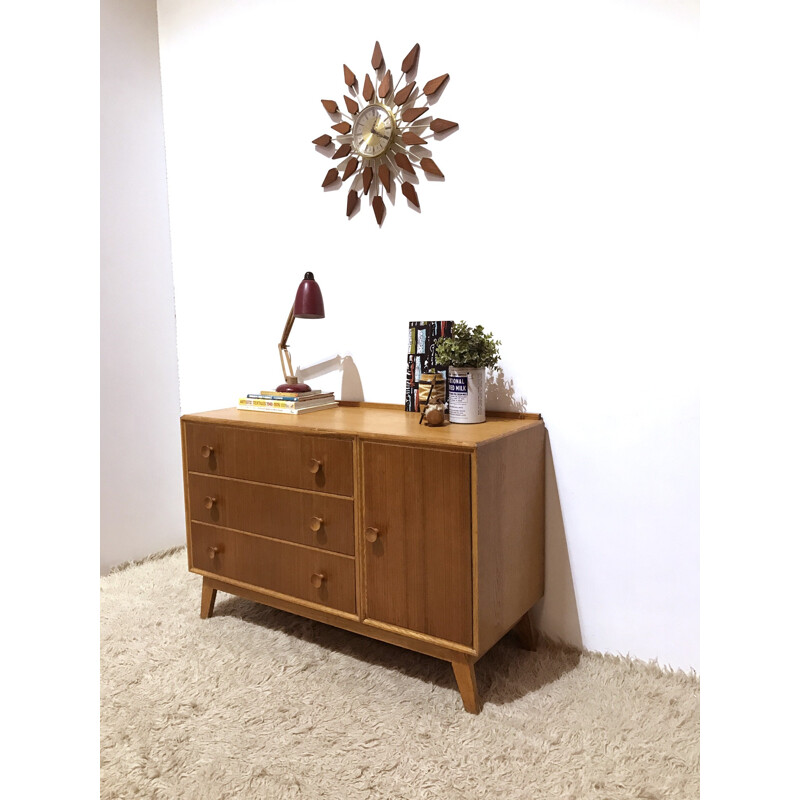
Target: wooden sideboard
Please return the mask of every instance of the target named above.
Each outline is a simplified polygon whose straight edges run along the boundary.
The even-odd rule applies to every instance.
[[[432,428],[418,424],[418,415],[385,405],[343,402],[336,408],[298,416],[229,408],[181,417],[189,570],[202,576],[201,617],[212,615],[216,592],[220,590],[451,662],[465,708],[476,714],[482,709],[474,672],[474,663],[513,627],[526,647],[535,648],[536,636],[528,612],[544,594],[544,424],[538,414],[488,415],[486,423]]]

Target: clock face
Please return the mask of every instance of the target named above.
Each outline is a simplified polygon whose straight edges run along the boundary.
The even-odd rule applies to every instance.
[[[353,126],[353,149],[365,159],[372,159],[380,157],[388,150],[394,141],[396,130],[396,123],[393,115],[385,106],[378,104],[369,104],[355,118]]]

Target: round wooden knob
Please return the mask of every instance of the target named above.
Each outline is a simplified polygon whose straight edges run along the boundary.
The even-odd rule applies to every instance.
[[[373,543],[377,541],[381,532],[376,528],[372,527],[368,527],[365,533],[365,537],[368,542]]]
[[[314,474],[318,472],[322,466],[322,462],[316,459],[310,458],[308,465],[309,471]]]
[[[204,500],[204,504],[206,509],[212,509],[214,505],[215,505],[217,501],[216,497],[207,496]]]
[[[222,552],[222,548],[218,546],[208,546],[208,554],[210,559],[215,559],[216,555]]]
[[[311,576],[311,581],[312,585],[316,588],[320,588],[326,579],[326,575],[323,573],[316,573]]]
[[[202,457],[208,459],[214,451],[213,446],[203,445],[200,452]]]
[[[310,529],[315,532],[319,531],[324,521],[321,517],[317,516],[313,516],[310,522]]]

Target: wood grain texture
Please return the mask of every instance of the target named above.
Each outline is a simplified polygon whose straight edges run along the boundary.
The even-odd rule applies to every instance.
[[[478,425],[449,424],[434,428],[418,424],[419,414],[404,412],[401,404],[363,403],[340,401],[338,407],[298,416],[243,410],[234,407],[182,415],[188,430],[194,422],[203,427],[207,424],[245,432],[251,430],[286,435],[301,434],[315,438],[335,441],[352,437],[367,437],[374,440],[413,445],[429,445],[458,450],[472,450],[478,445],[499,440],[534,427],[544,427],[539,414],[529,414],[506,417],[496,412],[487,412],[487,421]],[[210,474],[221,474],[264,482],[275,482],[251,476],[230,474],[220,469],[220,459],[215,456],[215,463],[195,470],[197,455],[192,453],[189,469]],[[204,437],[195,433],[190,440],[187,434],[187,449],[194,450],[206,442]],[[331,491],[314,485],[299,487],[319,491]],[[222,436],[215,436],[209,443],[221,440]]]
[[[425,85],[422,90],[426,96],[430,96],[436,93],[445,83],[449,78],[449,74],[446,73],[428,81]]]
[[[423,106],[424,107],[411,108],[405,109],[402,113],[401,118],[406,122],[411,122],[415,120],[424,114],[428,109],[427,107]]]
[[[188,464],[186,434],[186,423],[182,419],[180,423],[181,441],[181,448],[184,496],[184,512],[188,562],[191,566],[191,544],[190,529],[191,515],[189,505],[188,470],[189,470]]]
[[[372,201],[372,207],[375,215],[376,221],[379,226],[381,225],[385,216],[385,205],[383,199],[379,196],[375,196]]]
[[[417,42],[412,48],[403,60],[401,68],[403,73],[408,73],[412,71],[417,67],[420,53],[420,46]]]
[[[416,174],[412,164],[406,154],[401,152],[397,152],[394,157],[395,162],[400,169],[413,175]]]
[[[349,218],[352,214],[357,206],[358,202],[358,192],[354,190],[350,190],[348,194],[347,200],[346,211],[346,216]]]
[[[345,104],[349,112],[354,115],[358,113],[360,109],[358,102],[354,99],[344,94],[344,97]]]
[[[347,162],[344,170],[342,176],[342,181],[349,179],[358,167],[359,161],[356,157],[351,157]],[[349,153],[349,146],[348,151]]]
[[[338,111],[338,107],[337,103],[333,100],[329,100],[323,99],[321,102],[327,112],[331,113],[335,113]]]
[[[192,523],[193,557],[193,568],[225,578],[232,578],[293,597],[335,608],[355,614],[355,575],[353,559],[342,555],[265,538],[224,528]],[[319,589],[312,584],[311,579],[316,573],[326,576]],[[212,559],[210,552],[212,548],[218,549]]]
[[[473,714],[479,714],[482,708],[482,701],[479,694],[475,673],[474,662],[470,661],[463,662],[453,661],[452,666],[455,677],[465,710]]]
[[[392,77],[390,69],[385,74],[379,86],[378,93],[380,98],[385,98],[391,92],[392,88]]]
[[[296,436],[291,433],[272,430],[249,430],[233,426],[186,422],[187,463],[189,471],[353,497],[352,451],[353,439],[310,435]],[[213,447],[212,455],[205,459],[201,453],[203,445]],[[317,472],[311,472],[310,465],[312,458],[322,463]],[[244,412],[264,416],[287,417],[291,415]],[[307,416],[326,413],[321,410]]]
[[[458,127],[458,123],[439,118],[432,120],[430,126],[435,133],[440,133]]]
[[[384,59],[380,45],[376,40],[371,61],[372,69],[378,70],[384,62]]]
[[[340,145],[334,153],[332,157],[334,159],[339,159],[344,157],[348,155],[351,151],[351,146],[345,143]]]
[[[396,105],[401,106],[406,103],[417,82],[412,81],[395,94],[394,101]]]
[[[361,622],[353,615],[313,603],[282,595],[232,579],[224,580],[212,575],[207,577],[210,586],[218,590],[318,621],[443,660],[463,659],[475,654],[467,648],[438,642],[428,637],[411,635],[388,628]],[[202,574],[200,569],[191,571]]]
[[[318,146],[322,147],[326,147],[332,142],[332,138],[328,133],[318,137],[311,142]]]
[[[445,177],[442,172],[431,158],[426,157],[421,159],[419,165],[425,172],[441,177]]]
[[[389,192],[391,185],[392,181],[391,174],[388,167],[385,164],[381,164],[378,169],[378,176],[385,189]]]
[[[336,167],[329,169],[321,185],[324,188],[333,184],[339,179],[339,173]]]
[[[367,73],[364,80],[362,95],[367,102],[371,102],[374,96],[374,86],[371,79]]]
[[[380,533],[375,543],[368,545],[366,553],[367,617],[467,646],[472,643],[471,519],[469,498],[470,460],[468,455],[447,451],[364,442],[363,448],[364,488],[364,526],[376,528]]]
[[[401,138],[404,144],[408,146],[419,145],[426,145],[427,141],[423,138],[417,134],[411,131],[403,131]]]
[[[352,499],[234,479],[189,473],[190,512],[192,521],[229,528],[349,555],[354,555],[354,507]],[[213,503],[209,509],[205,498],[213,498]],[[322,521],[316,531],[318,519]]]
[[[343,135],[349,133],[351,129],[351,125],[344,121],[331,126],[335,130],[339,133]]]
[[[363,191],[366,196],[369,192],[370,186],[372,181],[373,173],[372,167],[366,166],[363,170],[362,180],[363,186]]]
[[[352,87],[356,82],[356,77],[352,70],[345,64],[343,64],[344,80],[347,86]]]
[[[413,184],[406,182],[401,183],[401,190],[403,194],[412,204],[418,208],[420,208],[420,206],[416,190]]]
[[[478,654],[483,654],[519,622],[524,614],[543,596],[544,586],[544,425],[539,425],[514,435],[479,447],[477,451],[477,505],[478,547],[477,559],[479,619]]]

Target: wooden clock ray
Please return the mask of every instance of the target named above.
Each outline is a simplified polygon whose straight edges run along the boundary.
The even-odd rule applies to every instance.
[[[385,196],[393,200],[396,186],[412,206],[421,210],[416,188],[418,181],[416,167],[431,180],[444,179],[444,175],[431,156],[430,142],[457,128],[459,123],[429,115],[430,104],[438,99],[449,81],[449,73],[435,77],[419,87],[415,81],[421,46],[416,44],[402,61],[399,79],[395,82],[391,70],[387,69],[380,44],[376,41],[371,61],[374,77],[368,71],[360,87],[355,74],[347,65],[343,65],[344,80],[348,93],[343,95],[344,109],[335,100],[323,99],[321,104],[336,122],[331,127],[336,136],[326,133],[311,141],[319,151],[340,163],[329,169],[322,183],[324,189],[338,189],[350,180],[345,214],[349,219],[357,210],[362,196],[371,204],[378,226],[382,225],[386,212]]]

